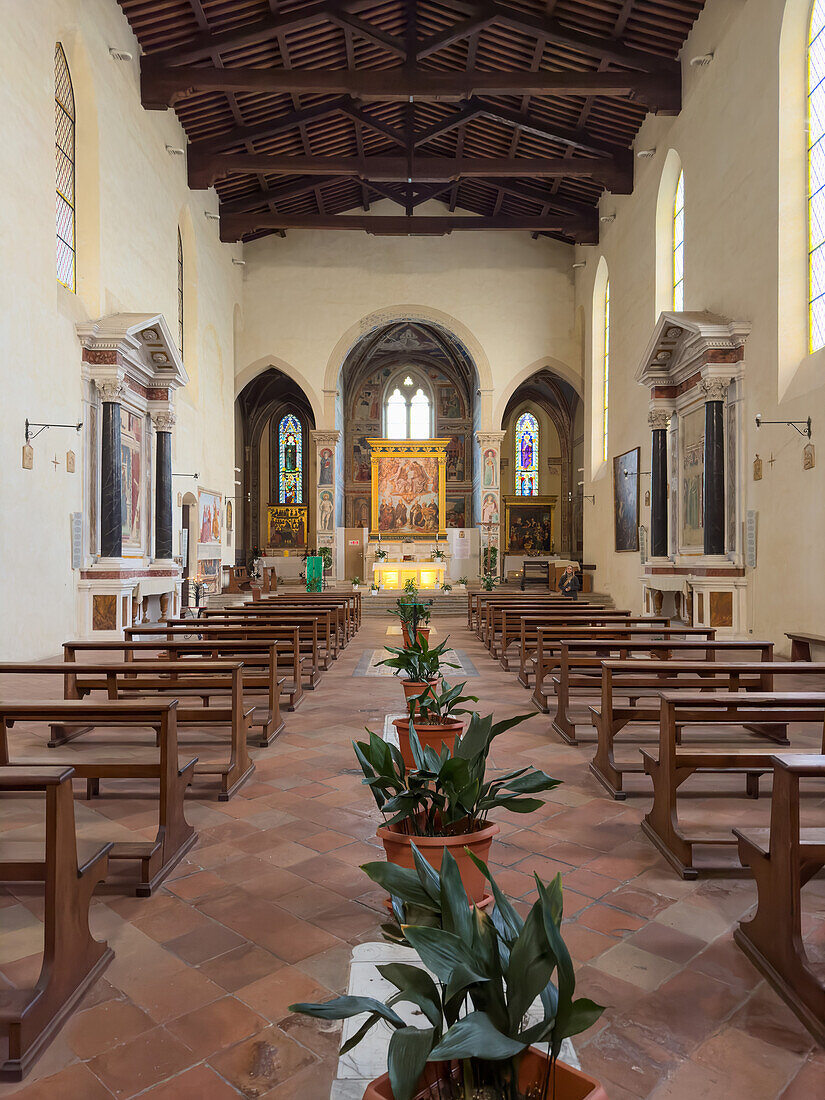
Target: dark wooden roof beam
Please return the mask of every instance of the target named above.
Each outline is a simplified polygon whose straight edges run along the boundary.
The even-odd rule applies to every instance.
[[[509,95],[610,96],[627,97],[652,111],[663,113],[678,113],[681,101],[680,81],[664,74],[624,72],[532,72],[506,71],[440,72],[402,68],[379,71],[342,69],[288,70],[280,68],[239,68],[223,69],[212,66],[192,66],[170,67],[158,63],[150,56],[141,59],[141,88],[143,105],[148,109],[165,109],[198,92],[257,92],[289,94],[317,94],[350,95],[362,101],[378,100],[408,102],[412,99],[456,101],[466,100],[475,95]]]
[[[563,234],[571,237],[588,236],[592,227],[582,219],[563,215],[529,216],[433,216],[319,215],[292,216],[273,213],[253,214],[222,216],[220,231],[221,239],[226,242],[236,241],[249,234],[261,231],[297,229],[364,231],[372,235],[445,235],[455,231],[533,231]]]
[[[449,46],[454,44],[462,39],[485,29],[495,21],[496,17],[495,13],[486,12],[464,19],[441,32],[426,39],[419,44],[416,50],[416,58],[420,60],[430,56]]]
[[[407,157],[377,156],[363,158],[355,157],[293,156],[248,154],[226,154],[204,159],[197,179],[190,178],[190,186],[196,189],[211,186],[219,177],[233,173],[262,173],[266,174],[352,176],[382,182],[445,182],[463,178],[528,177],[544,178],[567,177],[587,177],[597,180],[615,194],[629,194],[632,190],[632,154],[627,152],[619,156],[600,158],[561,158],[511,157],[489,158],[467,157],[417,157],[411,162]]]
[[[382,30],[352,14],[339,10],[329,12],[328,19],[343,29],[348,28],[359,36],[379,46],[394,55],[406,58],[406,47],[403,40]]]

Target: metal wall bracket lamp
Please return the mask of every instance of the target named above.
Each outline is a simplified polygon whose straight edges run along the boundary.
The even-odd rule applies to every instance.
[[[787,420],[767,421],[763,419],[762,414],[756,414],[755,421],[757,429],[765,425],[782,425],[792,427],[802,436],[811,438],[812,432],[812,421],[810,416],[806,421],[795,421]]]
[[[70,428],[78,432],[82,429],[83,423],[81,422],[73,424],[39,423],[32,422],[27,419],[25,421],[25,442],[28,444],[46,429],[53,428]],[[31,428],[37,428],[37,431],[32,432]]]
[[[185,477],[192,478],[198,481],[199,477],[199,473],[178,473],[174,472],[170,475],[173,477]]]
[[[622,471],[625,478],[632,476],[639,477],[645,476],[650,477],[652,472],[648,471],[643,471],[633,472],[626,469]]]
[[[583,501],[588,500],[595,506],[595,494],[592,495],[584,494],[583,490],[584,482],[579,482],[578,484],[580,488],[579,494]]]

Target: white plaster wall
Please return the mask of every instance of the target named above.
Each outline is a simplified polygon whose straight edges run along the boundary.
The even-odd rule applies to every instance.
[[[785,386],[780,402],[779,364],[788,347],[788,333],[779,341],[780,326],[789,322],[778,310],[780,223],[797,231],[799,247],[791,262],[797,287],[804,286],[805,238],[799,231],[805,196],[793,203],[783,194],[783,216],[780,220],[780,169],[786,179],[789,160],[805,154],[804,118],[798,113],[779,135],[780,35],[785,4],[779,0],[710,0],[683,50],[684,106],[677,119],[648,117],[636,142],[636,149],[657,149],[653,160],[636,161],[636,183],[632,197],[604,196],[600,212],[617,214],[613,224],[603,224],[601,246],[575,250],[587,266],[576,273],[576,303],[585,319],[586,427],[586,493],[596,493],[596,505],[585,504],[585,556],[597,564],[596,587],[611,593],[621,606],[640,607],[639,556],[613,551],[612,457],[640,444],[643,470],[650,470],[650,432],[647,424],[648,392],[632,380],[655,323],[655,219],[658,188],[668,149],[676,149],[684,167],[686,200],[685,309],[711,311],[753,325],[745,349],[746,507],[759,511],[758,567],[751,577],[750,630],[784,644],[784,630],[822,631],[825,595],[819,582],[825,526],[822,507],[825,452],[812,472],[801,469],[803,440],[788,428],[754,428],[757,411],[769,419],[813,417],[815,445],[825,424],[825,373],[805,364],[804,385]],[[611,367],[609,461],[595,469],[591,458],[592,418],[592,292],[597,264],[602,254],[608,263],[611,295]],[[757,451],[765,461],[763,481],[752,481],[752,462]],[[692,68],[688,59],[713,51],[715,60],[706,68]],[[794,81],[804,72],[804,37],[800,33]],[[805,343],[798,329],[804,310],[796,303],[794,340]],[[640,521],[649,527],[649,509],[642,508]],[[641,479],[642,502],[650,480]],[[787,371],[795,372],[799,353]]]
[[[572,247],[549,239],[532,240],[528,233],[457,232],[445,237],[374,237],[352,232],[289,232],[284,240],[274,235],[246,245],[244,252],[244,327],[241,335],[236,384],[238,390],[268,365],[275,365],[296,379],[312,402],[318,428],[335,427],[334,391],[343,357],[360,336],[380,322],[411,316],[441,322],[466,342],[479,367],[482,396],[482,428],[499,428],[508,397],[520,382],[544,365],[553,365],[580,386],[580,351],[573,325]],[[376,214],[398,212],[390,202],[372,207]],[[443,206],[425,207],[421,213],[443,213]]]
[[[240,270],[230,263],[241,250],[218,243],[217,223],[205,220],[203,210],[218,208],[214,193],[189,193],[183,159],[169,157],[164,146],[185,144],[173,113],[145,113],[140,104],[137,62],[118,64],[109,57],[109,45],[140,53],[120,8],[109,0],[31,0],[0,5],[0,117],[4,119],[0,182],[4,216],[0,220],[0,365],[4,397],[0,407],[0,657],[25,660],[54,654],[76,632],[75,585],[78,574],[71,569],[69,513],[83,508],[83,446],[74,432],[50,430],[36,440],[34,470],[21,469],[24,420],[68,422],[81,420],[81,351],[74,322],[118,311],[161,311],[177,332],[177,225],[188,221],[186,268],[188,322],[185,360],[198,388],[198,405],[186,393],[178,395],[172,470],[201,473],[200,485],[227,494],[234,493],[234,388],[233,309],[241,294]],[[77,111],[78,294],[72,294],[55,281],[53,50],[57,40],[63,44],[72,73]],[[66,474],[65,453],[71,447],[77,455],[77,473]],[[198,485],[176,478],[173,483],[173,506],[178,493]],[[56,468],[49,461],[55,453],[62,464]],[[181,513],[174,507],[175,530]]]

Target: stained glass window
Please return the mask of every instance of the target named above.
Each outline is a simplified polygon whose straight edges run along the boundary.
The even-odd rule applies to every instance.
[[[301,424],[291,412],[281,419],[278,430],[279,450],[279,502],[287,504],[302,503],[303,478],[302,433]]]
[[[603,458],[606,462],[608,455],[609,392],[610,342],[610,285],[608,279],[605,285],[604,305],[603,312],[604,321],[603,344]]]
[[[180,229],[178,229],[177,238],[177,294],[178,316],[178,345],[181,355],[183,355],[184,341],[184,261],[182,239]]]
[[[539,425],[533,414],[525,412],[517,419],[515,438],[515,491],[517,496],[538,496]]]
[[[75,210],[75,103],[69,69],[61,43],[56,43],[54,56],[55,82],[56,228],[56,271],[59,282],[74,292],[76,288],[76,233]]]
[[[684,184],[683,173],[679,173],[675,195],[673,211],[673,307],[674,311],[682,311],[684,307]]]
[[[825,346],[825,0],[814,0],[811,16],[807,56],[808,60],[808,223],[809,245],[809,345],[812,352]]]

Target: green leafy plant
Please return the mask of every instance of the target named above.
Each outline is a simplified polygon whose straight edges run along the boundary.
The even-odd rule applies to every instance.
[[[407,627],[412,638],[419,627],[426,626],[430,619],[429,605],[416,599],[412,600],[397,599],[395,609],[391,608],[387,611],[399,619],[403,627]]]
[[[322,559],[322,568],[325,572],[332,568],[332,551],[330,547],[322,547],[318,549],[317,553]]]
[[[376,592],[379,590],[379,586],[374,582],[373,581],[370,585],[370,591],[372,592]]]
[[[483,590],[488,592],[493,591],[495,585],[499,583],[498,577],[491,573],[484,573],[480,579],[481,586]]]
[[[465,586],[465,588],[468,583],[468,578],[465,576],[461,576],[463,577],[459,577],[457,582],[459,585],[463,585]]]
[[[447,850],[443,856],[440,874],[431,868],[413,845],[414,870],[387,864],[366,864],[364,869],[372,879],[389,890],[402,941],[414,949],[426,970],[408,963],[383,964],[377,970],[396,989],[386,1003],[367,997],[340,997],[323,1004],[294,1004],[290,1010],[327,1020],[346,1019],[367,1012],[367,1020],[341,1048],[342,1055],[357,1045],[378,1021],[386,1021],[392,1030],[388,1051],[389,1078],[395,1100],[413,1100],[429,1064],[447,1062],[427,1075],[441,1100],[470,1100],[484,1094],[504,1100],[549,1100],[555,1079],[555,1065],[564,1039],[580,1033],[597,1021],[604,1009],[587,998],[574,999],[575,977],[571,958],[562,936],[563,895],[560,874],[548,885],[535,876],[538,896],[524,921],[508,901],[483,862],[470,854],[490,884],[496,906],[491,914],[469,908],[455,860]],[[533,1043],[548,1043],[548,1056],[540,1080],[531,1082],[528,1094],[519,1089],[519,1068],[525,1053]],[[395,1010],[399,1004],[411,1004],[427,1023],[421,1027],[408,1026]]]
[[[437,646],[431,648],[426,637],[419,635],[418,641],[409,646],[398,649],[390,647],[385,647],[391,656],[377,663],[392,668],[395,675],[402,675],[413,682],[428,682],[438,677],[442,668],[459,668],[457,664],[443,660],[448,638]]]
[[[448,592],[452,591],[452,586],[449,582],[445,582],[441,587],[442,592],[448,593]]]
[[[403,588],[404,592],[413,597],[413,599],[417,599],[418,595],[418,588],[414,579],[415,578],[409,578],[404,584]]]
[[[355,576],[351,578],[351,584],[355,587],[359,586],[361,582],[360,576]]]
[[[410,717],[410,742],[416,769],[408,770],[398,749],[369,730],[369,742],[353,742],[355,753],[377,806],[387,825],[398,826],[406,835],[432,837],[454,836],[476,831],[485,827],[490,812],[495,809],[506,809],[516,813],[530,813],[544,805],[535,795],[554,789],[560,782],[529,765],[486,779],[486,768],[490,747],[495,738],[533,715],[525,714],[494,723],[491,715],[482,717],[473,711],[464,736],[456,736],[452,749],[444,745],[440,753],[420,742]]]
[[[485,549],[483,555],[483,573],[495,573],[497,569],[499,549],[495,546],[488,545]]]
[[[466,686],[466,682],[450,688],[442,678],[439,692],[434,686],[428,686],[420,695],[412,697],[408,700],[410,715],[416,714],[416,720],[423,725],[439,725],[449,721],[458,715],[474,713],[468,710],[460,708],[460,704],[467,701],[478,702],[477,697],[460,695]]]
[[[375,553],[375,558],[379,561],[385,561],[388,557],[388,551],[384,550],[379,546]]]

